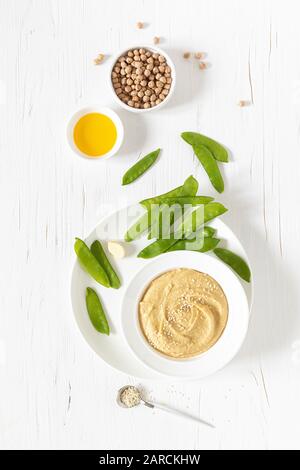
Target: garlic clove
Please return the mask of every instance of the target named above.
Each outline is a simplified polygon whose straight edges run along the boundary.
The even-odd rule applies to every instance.
[[[116,258],[120,259],[124,257],[125,255],[125,251],[124,247],[120,243],[111,241],[110,240],[107,244],[107,248],[110,253]]]

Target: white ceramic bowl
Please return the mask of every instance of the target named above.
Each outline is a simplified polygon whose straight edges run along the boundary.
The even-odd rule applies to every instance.
[[[117,113],[110,109],[110,108],[98,106],[92,106],[83,108],[74,113],[69,122],[67,128],[67,138],[70,146],[73,151],[79,156],[89,160],[97,161],[101,161],[106,160],[118,152],[122,144],[124,136],[124,128],[122,122]],[[89,113],[98,113],[103,114],[107,116],[112,120],[116,127],[117,131],[117,139],[114,145],[111,150],[102,156],[97,157],[87,155],[81,151],[76,145],[74,141],[74,127],[80,118]]]
[[[237,276],[221,261],[209,255],[195,252],[173,252],[161,255],[154,260],[145,265],[131,281],[124,295],[122,309],[122,327],[125,338],[134,355],[146,366],[165,376],[181,379],[187,378],[189,379],[202,378],[211,374],[222,368],[236,355],[244,340],[248,329],[249,313],[249,306],[245,292]],[[170,358],[160,353],[150,346],[141,331],[138,318],[138,304],[146,288],[153,279],[163,273],[173,269],[182,267],[194,269],[208,274],[220,284],[227,298],[229,308],[227,325],[219,340],[206,352],[190,359],[176,359]]]
[[[118,104],[123,108],[129,111],[136,113],[143,113],[159,109],[167,103],[170,99],[174,92],[175,87],[176,83],[176,72],[174,64],[170,57],[166,52],[159,48],[147,45],[141,45],[129,47],[119,53],[113,57],[112,64],[109,71],[109,83],[112,94],[117,104]],[[172,84],[169,93],[165,99],[159,104],[151,108],[145,109],[139,109],[133,108],[128,105],[118,98],[113,86],[111,77],[113,69],[119,57],[123,56],[127,51],[141,48],[147,49],[154,53],[157,53],[164,56],[166,59],[167,63],[171,69]]]

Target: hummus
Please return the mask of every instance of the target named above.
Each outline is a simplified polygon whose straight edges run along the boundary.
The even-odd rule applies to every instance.
[[[226,325],[228,316],[228,305],[226,297],[220,285],[209,275],[192,269],[181,268],[169,271],[161,275],[152,281],[146,290],[139,304],[138,315],[141,329],[146,339],[151,346],[160,352],[172,358],[187,358],[195,356],[206,351],[215,344],[222,334]]]

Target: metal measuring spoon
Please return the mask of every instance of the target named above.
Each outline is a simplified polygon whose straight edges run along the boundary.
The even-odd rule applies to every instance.
[[[141,392],[136,386],[127,385],[118,390],[116,401],[118,405],[123,408],[131,408],[142,404],[149,408],[155,409],[159,409],[172,414],[189,420],[195,422],[206,425],[212,428],[216,427],[210,423],[193,416],[187,413],[180,411],[174,409],[165,405],[155,403],[151,403],[145,400],[142,396]],[[130,387],[135,390],[135,392],[139,395],[139,399],[140,399],[139,403],[130,407],[124,404],[121,399],[122,392]]]

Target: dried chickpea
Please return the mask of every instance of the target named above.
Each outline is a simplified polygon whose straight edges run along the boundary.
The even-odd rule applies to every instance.
[[[199,65],[200,70],[205,70],[207,68],[207,64],[204,62],[200,62]]]
[[[103,61],[105,56],[103,56],[105,55],[100,53],[94,60],[95,65],[100,65]]]
[[[160,37],[155,36],[153,39],[154,44],[159,44],[160,40]]]
[[[164,56],[146,49],[141,48],[139,49],[130,50],[117,60],[113,68],[111,78],[113,87],[118,97],[130,107],[146,109],[151,108],[162,102],[166,97],[170,91],[172,80],[171,73],[171,69],[168,65]]]

